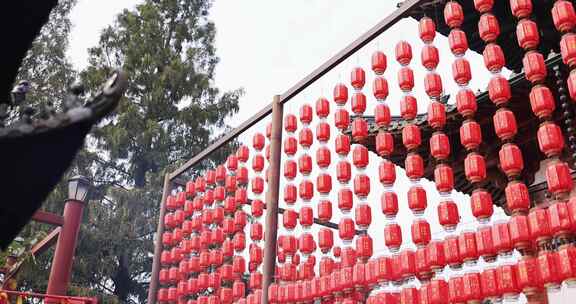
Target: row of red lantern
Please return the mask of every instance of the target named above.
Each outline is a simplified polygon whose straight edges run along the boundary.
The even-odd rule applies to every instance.
[[[576,102],[576,72],[574,72],[576,65],[576,35],[572,32],[576,26],[576,12],[572,2],[563,0],[556,0],[552,9],[552,18],[557,31],[559,31],[562,35],[560,42],[560,49],[563,61],[569,67],[571,71],[568,78],[566,79],[569,93],[572,100]]]
[[[202,290],[198,287],[198,280],[191,279],[186,282],[181,282],[177,287],[161,288],[158,291],[158,301],[161,303],[181,303],[192,304],[209,303],[220,304],[218,303],[226,304],[230,304],[241,299],[245,298],[246,288],[243,282],[239,280],[235,281],[231,287],[224,287],[220,288],[218,294],[214,294],[209,296],[198,295],[196,300],[190,299],[186,299],[187,296],[193,296],[198,294],[198,292]]]

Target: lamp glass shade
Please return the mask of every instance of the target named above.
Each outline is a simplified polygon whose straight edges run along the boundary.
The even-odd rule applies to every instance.
[[[69,178],[68,185],[68,199],[75,200],[84,202],[87,197],[89,190],[90,186],[90,182],[86,177],[79,175]]]

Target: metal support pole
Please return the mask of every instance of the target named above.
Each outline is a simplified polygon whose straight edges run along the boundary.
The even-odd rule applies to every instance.
[[[274,277],[276,257],[276,242],[277,238],[278,218],[279,214],[278,209],[280,178],[281,147],[282,141],[283,105],[280,99],[280,95],[276,95],[273,99],[272,108],[272,127],[270,149],[270,169],[268,178],[269,182],[269,187],[266,198],[266,221],[263,272],[262,304],[268,304],[268,287],[271,283]]]
[[[159,215],[157,231],[155,239],[156,243],[155,242],[152,270],[148,292],[148,304],[155,304],[157,295],[159,275],[160,269],[160,258],[163,247],[162,244],[162,236],[164,232],[164,219],[166,210],[165,203],[171,189],[171,184],[169,174],[165,174],[164,184],[162,198],[160,204],[160,211]]]
[[[85,203],[81,201],[73,200],[67,200],[65,204],[63,219],[65,220],[58,238],[57,245],[53,259],[46,293],[52,295],[66,295],[69,283],[79,230]]]

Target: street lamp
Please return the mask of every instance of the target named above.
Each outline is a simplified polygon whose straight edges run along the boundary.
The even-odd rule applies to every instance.
[[[84,202],[87,197],[90,188],[90,184],[89,180],[85,177],[81,175],[76,175],[68,180],[68,199],[77,201]]]

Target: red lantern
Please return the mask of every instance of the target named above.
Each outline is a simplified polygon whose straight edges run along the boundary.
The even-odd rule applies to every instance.
[[[546,122],[541,124],[538,130],[537,135],[539,147],[542,152],[548,157],[554,156],[560,154],[564,146],[564,139],[560,127],[556,124],[552,122]]]
[[[402,130],[402,141],[407,150],[413,150],[419,147],[421,143],[421,136],[420,129],[417,125],[413,124],[407,124]]]
[[[312,225],[313,223],[313,209],[308,206],[304,206],[300,208],[299,218],[300,224],[304,227],[308,227]]]
[[[313,118],[313,111],[312,107],[308,104],[305,104],[301,106],[299,112],[300,121],[305,125],[310,124]]]
[[[404,92],[408,92],[412,90],[414,86],[414,77],[413,70],[409,67],[405,66],[405,67],[400,68],[397,75],[399,88]]]
[[[362,261],[366,261],[372,256],[373,252],[373,242],[371,237],[367,234],[362,234],[364,235],[359,235],[356,239],[356,250],[358,258],[364,260]]]
[[[422,48],[421,55],[421,61],[423,66],[428,70],[434,70],[438,66],[439,60],[439,51],[434,45],[428,44]]]
[[[572,286],[576,278],[576,247],[572,246],[562,246],[558,251],[557,256],[558,254],[558,265],[560,265],[557,270],[561,280],[562,280],[568,284],[568,286]]]
[[[317,165],[321,168],[326,168],[330,165],[331,161],[331,152],[328,147],[324,146],[320,146],[316,152],[316,159]]]
[[[390,108],[385,104],[377,104],[375,110],[375,117],[374,115],[376,125],[380,127],[384,127],[388,126],[391,120]]]
[[[532,0],[511,0],[510,2],[511,10],[514,16],[520,19],[524,18],[529,17],[532,12]]]
[[[539,273],[537,259],[533,257],[529,256],[525,256],[517,262],[517,277],[518,285],[519,289],[528,294],[535,291],[541,289],[542,285],[541,279]]]
[[[313,134],[310,128],[304,127],[306,128],[301,129],[299,133],[299,141],[300,145],[306,148],[308,148],[312,145],[313,141]]]
[[[559,289],[562,281],[559,275],[558,270],[560,268],[558,262],[558,257],[555,252],[547,251],[540,251],[537,258],[539,274],[543,284],[546,288],[553,289]]]
[[[365,139],[368,135],[368,125],[366,121],[362,118],[356,118],[352,123],[352,136],[355,141],[361,141]]]
[[[412,51],[411,47],[409,43],[405,41],[402,41],[398,42],[395,48],[395,52],[396,60],[402,65],[408,65],[412,59]]]
[[[441,165],[437,165],[434,171],[434,178],[436,187],[440,193],[450,193],[454,186],[454,179],[452,167],[448,165],[444,164],[439,164]]]
[[[354,177],[354,194],[360,198],[364,198],[367,197],[370,192],[370,179],[367,175],[361,174],[359,174]]]
[[[509,230],[508,223],[503,221],[495,223],[492,227],[492,237],[494,245],[495,250],[499,253],[506,253],[512,250],[512,245]]]
[[[537,24],[533,21],[529,19],[523,19],[518,22],[516,30],[516,34],[518,41],[520,47],[526,50],[538,48],[537,47],[540,41],[539,33]]]
[[[497,253],[496,249],[494,246],[493,235],[491,226],[480,226],[477,231],[476,236],[476,242],[477,246],[478,254],[483,257],[485,261],[492,261]]]
[[[497,110],[493,117],[494,128],[497,136],[504,141],[512,138],[516,135],[517,131],[517,125],[514,113],[506,108],[502,108]]]
[[[284,151],[286,155],[292,156],[296,153],[297,149],[297,141],[295,137],[287,137],[284,141],[283,147],[284,145]]]
[[[565,64],[572,68],[576,65],[576,35],[572,33],[568,33],[563,35],[560,41],[560,48],[562,57]]]
[[[400,110],[402,118],[406,120],[411,120],[415,118],[417,114],[417,101],[415,97],[411,95],[404,95],[401,97],[400,104]]]
[[[462,89],[457,92],[456,98],[456,104],[458,112],[464,117],[469,117],[474,115],[477,109],[476,97],[473,91],[469,89]]]
[[[374,78],[372,87],[373,93],[374,96],[377,100],[382,101],[386,100],[387,97],[389,92],[388,84],[387,80],[383,77],[382,76],[378,76]]]
[[[482,155],[475,153],[471,153],[466,156],[464,163],[465,171],[466,178],[472,183],[477,183],[483,181],[486,177],[486,167],[484,158]]]
[[[464,31],[458,29],[455,29],[451,30],[448,37],[449,43],[450,48],[452,53],[457,56],[461,56],[464,55],[468,48],[468,43],[466,35]]]
[[[340,83],[334,87],[333,93],[334,101],[339,105],[345,105],[348,99],[348,91],[347,87],[344,84]]]
[[[490,43],[486,45],[486,46],[483,52],[483,57],[484,63],[487,69],[493,73],[501,71],[505,64],[505,59],[504,54],[501,48],[498,44],[494,43]]]
[[[405,169],[407,177],[412,180],[417,180],[421,178],[423,176],[424,172],[424,163],[423,159],[419,154],[415,153],[409,153],[406,158],[405,161]]]
[[[204,193],[206,189],[206,183],[203,177],[198,177],[195,181],[195,186],[196,192],[200,193]]]
[[[464,287],[463,276],[453,276],[448,279],[448,293],[449,295],[448,300],[452,303],[463,303],[464,298],[463,300],[464,293],[463,295]]]
[[[417,219],[412,222],[411,230],[412,242],[419,247],[424,247],[430,242],[431,236],[430,224],[424,219]]]
[[[309,201],[312,199],[314,192],[314,186],[312,182],[308,180],[302,180],[299,185],[299,189],[298,190],[300,197],[303,201]]]
[[[407,195],[408,199],[408,206],[412,211],[413,213],[418,214],[422,214],[426,208],[427,204],[427,200],[426,191],[423,187],[419,186],[412,186],[408,191]]]
[[[350,189],[346,188],[341,188],[338,193],[338,208],[342,210],[343,212],[347,212],[351,210],[353,203],[352,191]]]
[[[286,229],[291,230],[295,228],[297,222],[298,214],[294,211],[290,209],[286,209],[283,214],[283,225]]]
[[[399,272],[402,279],[406,279],[414,276],[415,274],[415,255],[414,251],[410,250],[402,250],[398,256],[398,264],[394,265],[399,268]]]
[[[331,175],[323,173],[322,173],[317,176],[316,187],[317,185],[317,191],[322,195],[327,196],[330,192],[332,188],[332,182]]]
[[[547,68],[545,64],[543,55],[536,51],[530,51],[525,54],[523,60],[522,59],[526,79],[533,83],[537,83],[542,82],[546,78],[547,74]]]
[[[297,129],[298,124],[297,123],[297,119],[295,115],[291,114],[287,114],[284,118],[284,127],[287,132],[292,133],[296,131]]]
[[[298,160],[298,163],[299,171],[302,175],[306,176],[310,174],[312,170],[312,159],[310,155],[306,154],[302,154]]]
[[[424,43],[428,44],[432,42],[434,40],[436,32],[435,22],[429,17],[424,17],[420,19],[419,24],[419,34],[420,38]]]
[[[433,240],[426,246],[426,256],[427,262],[431,269],[435,271],[443,269],[445,265],[444,246],[444,242],[437,240]]]
[[[384,230],[384,234],[385,244],[389,249],[390,251],[397,252],[400,247],[402,243],[402,234],[400,225],[396,223],[390,223],[385,226]]]
[[[493,208],[492,197],[490,193],[483,189],[477,189],[472,192],[471,199],[470,198],[472,213],[479,221],[484,222],[488,220],[492,216],[493,212]]]
[[[322,253],[328,253],[331,249],[334,243],[332,230],[327,228],[322,228],[318,233],[318,245]]]
[[[376,152],[381,156],[388,156],[392,154],[394,147],[394,139],[391,133],[389,132],[379,132],[376,136],[375,140]]]
[[[369,159],[368,154],[368,150],[365,146],[361,145],[356,145],[353,150],[353,163],[355,167],[360,168],[365,168],[368,164]]]
[[[257,172],[261,172],[263,170],[264,166],[264,159],[262,155],[254,155],[254,157],[252,159],[252,166],[253,170]]]
[[[507,143],[502,146],[499,152],[500,166],[502,170],[508,177],[512,177],[519,176],[523,169],[524,165],[523,161],[522,152],[518,146],[512,143]]]
[[[443,128],[446,122],[446,110],[444,104],[441,103],[436,101],[434,101],[429,104],[427,111],[428,115],[428,122],[430,126],[434,129],[439,129]]]
[[[397,214],[399,209],[398,204],[398,199],[396,193],[391,191],[386,191],[382,193],[381,198],[381,208],[384,215],[388,218],[394,218]]]
[[[483,292],[485,298],[493,298],[501,296],[499,293],[497,286],[497,268],[487,268],[482,271],[481,276],[481,288]]]
[[[429,283],[428,288],[428,300],[430,304],[439,304],[446,303],[449,298],[449,288],[447,282],[442,279],[434,279]]]
[[[511,96],[511,92],[509,83],[507,79],[501,76],[495,76],[491,78],[491,79],[488,85],[488,90],[489,96],[492,102],[497,106],[504,104],[510,100]]]
[[[355,221],[359,228],[363,229],[367,229],[371,223],[372,219],[370,206],[367,204],[360,204],[356,206],[355,211]]]
[[[316,114],[321,118],[326,118],[329,114],[330,110],[330,106],[329,102],[326,98],[322,97],[321,97],[319,98],[318,98],[315,105],[316,109]]]
[[[572,4],[570,1],[561,0],[555,2],[552,11],[552,16],[554,24],[557,30],[561,32],[568,32],[573,30],[576,24],[576,13]]]
[[[484,297],[481,287],[481,277],[480,273],[474,272],[469,272],[464,274],[463,279],[463,289],[462,291],[465,302],[466,301],[474,303],[475,302],[480,302]]]
[[[459,241],[458,236],[454,235],[449,235],[445,237],[444,246],[444,254],[445,260],[447,264],[454,268],[458,268],[459,265],[461,265],[462,261],[459,250]]]
[[[529,247],[532,239],[531,238],[528,217],[524,215],[519,215],[519,214],[511,217],[509,224],[510,237],[513,245],[515,249],[521,251]]]
[[[337,163],[336,168],[336,175],[337,179],[341,184],[345,184],[349,182],[351,178],[351,166],[349,162],[345,160],[342,160]]]
[[[291,180],[295,178],[296,177],[297,169],[297,164],[294,160],[290,159],[287,159],[284,163],[284,169],[283,167],[284,176],[286,179]],[[254,179],[260,179],[263,181],[262,177],[258,177]],[[253,179],[253,183],[254,185],[254,181]]]
[[[341,156],[347,156],[350,151],[350,139],[347,135],[341,134],[336,137],[335,144],[335,152]]]
[[[435,73],[431,72],[433,73],[427,73],[425,77],[424,82],[425,91],[430,98],[434,100],[438,100],[440,98],[443,91],[442,80],[439,74]]]
[[[576,72],[573,72],[576,70],[574,70],[570,72],[569,76],[566,81],[567,83],[568,88],[570,96],[573,101],[576,100]]]
[[[326,200],[321,200],[318,204],[318,219],[321,221],[326,222],[330,220],[332,216],[332,205],[330,201]]]
[[[451,200],[445,200],[441,201],[437,208],[439,222],[445,230],[449,231],[453,231],[456,227],[459,221],[459,215],[458,208],[455,202]]]
[[[352,240],[355,234],[355,228],[354,221],[350,218],[342,218],[339,223],[338,227],[339,233],[339,237],[344,241],[348,241]]]
[[[299,242],[299,248],[302,253],[306,256],[310,254],[316,249],[316,245],[313,238],[312,234],[308,233],[304,233],[300,235]]]
[[[557,195],[565,193],[569,193],[572,189],[573,183],[568,164],[562,161],[555,161],[547,165],[546,172],[546,178],[548,186],[548,190],[552,195]]]
[[[532,110],[537,117],[541,119],[551,117],[552,113],[555,109],[555,103],[554,98],[550,90],[547,86],[542,85],[538,85],[533,87],[530,93],[530,102]]]
[[[485,13],[487,14],[482,14],[479,20],[478,24],[478,28],[479,34],[482,40],[487,43],[494,42],[498,37],[500,33],[500,27],[497,18],[493,15],[489,13]]]
[[[547,209],[539,208],[530,211],[528,215],[529,225],[532,238],[535,239],[536,243],[543,243],[547,241],[551,238],[551,232],[549,218]]]
[[[450,142],[448,137],[445,133],[441,132],[436,132],[431,135],[430,141],[430,152],[432,156],[438,160],[443,160],[449,157],[450,153]]]
[[[474,0],[474,5],[477,11],[478,11],[481,13],[485,13],[491,10],[492,10],[493,4],[494,4],[494,0]]]
[[[394,163],[388,160],[385,160],[380,163],[379,168],[379,176],[380,182],[384,185],[390,185],[394,184],[395,180],[396,180],[395,167]]]
[[[355,92],[352,96],[351,102],[351,106],[352,112],[356,114],[357,115],[361,115],[365,112],[366,108],[366,96],[361,92]]]
[[[557,202],[549,206],[548,211],[551,232],[553,236],[558,237],[566,236],[570,232],[571,225],[569,213],[568,206],[566,202]]]
[[[344,109],[337,109],[334,115],[334,122],[336,127],[341,130],[347,129],[350,123],[350,117],[348,111]]]
[[[447,2],[444,8],[444,19],[446,24],[451,28],[460,28],[464,20],[464,15],[462,7],[458,2],[454,1],[451,1]]]
[[[375,74],[380,75],[384,73],[387,67],[387,60],[386,56],[383,52],[379,51],[375,51],[372,55],[371,57],[371,61],[372,69],[373,70]]]
[[[351,79],[351,86],[357,90],[361,90],[363,87],[365,83],[365,74],[364,70],[360,67],[357,67],[353,68],[350,75]]]
[[[452,64],[452,71],[453,77],[456,83],[461,86],[464,86],[468,84],[472,77],[470,65],[468,61],[464,58],[457,58]]]

